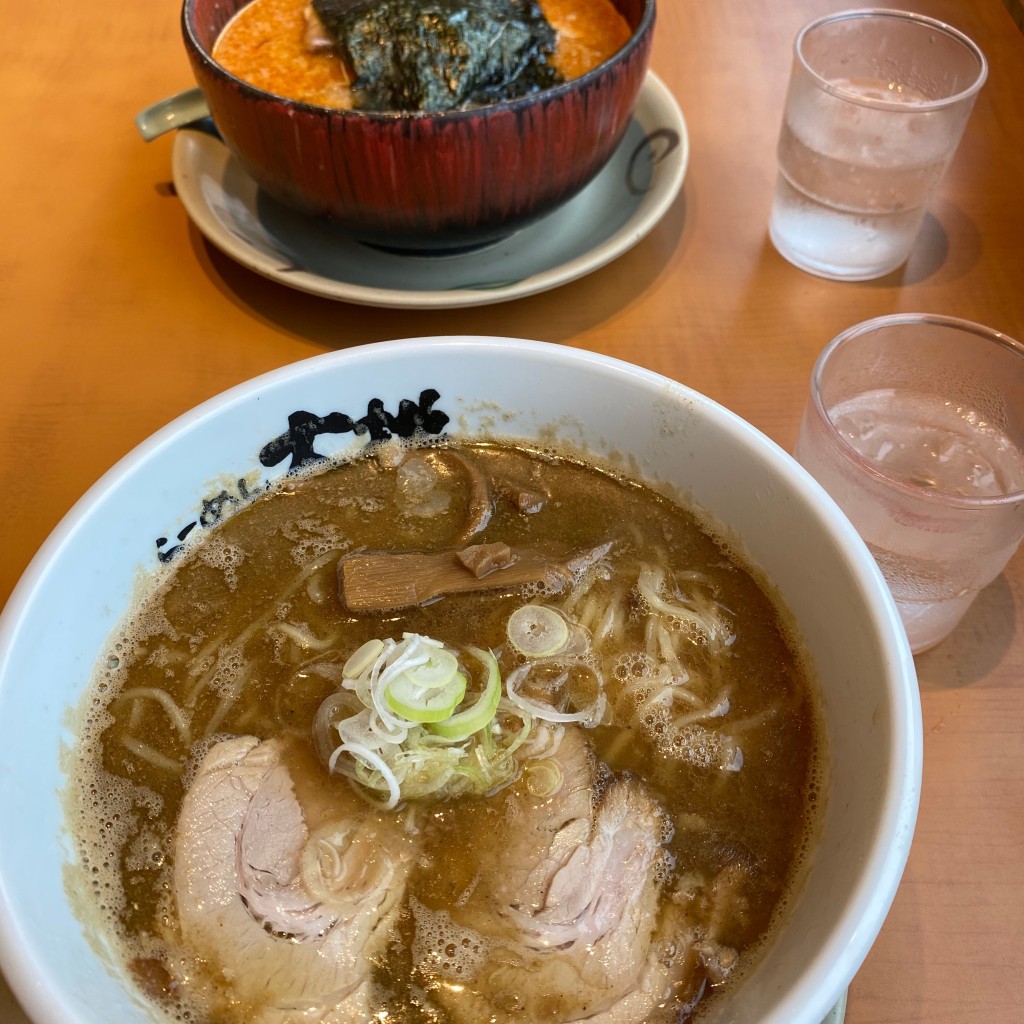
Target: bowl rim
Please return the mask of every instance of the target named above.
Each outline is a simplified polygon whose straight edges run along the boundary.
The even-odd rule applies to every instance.
[[[277,103],[299,112],[344,120],[378,123],[382,125],[411,123],[429,121],[441,124],[477,119],[490,112],[509,112],[515,114],[540,102],[547,102],[581,90],[617,65],[629,61],[638,48],[649,48],[656,16],[657,0],[643,0],[640,20],[628,40],[620,49],[594,68],[580,76],[524,96],[464,109],[441,111],[363,111],[329,107],[298,100],[262,89],[238,77],[218,63],[207,48],[200,43],[194,30],[193,15],[197,0],[183,0],[180,17],[181,29],[187,48],[212,76],[228,81],[249,100]]]
[[[913,659],[893,599],[866,545],[825,490],[789,454],[755,426],[708,397],[671,378],[617,358],[560,344],[513,338],[457,335],[382,341],[316,355],[277,368],[226,389],[173,419],[122,457],[91,486],[56,525],[27,566],[0,615],[0,691],[6,684],[11,649],[25,610],[53,560],[106,493],[181,434],[199,429],[205,422],[258,397],[262,389],[289,385],[325,365],[402,361],[456,348],[520,354],[532,362],[552,361],[616,379],[631,379],[646,387],[666,388],[695,404],[735,441],[762,450],[780,475],[814,507],[823,530],[837,543],[865,604],[887,668],[885,688],[891,703],[890,769],[885,778],[875,835],[842,911],[828,929],[828,938],[773,1014],[760,1018],[760,1024],[786,1024],[823,1018],[864,961],[888,913],[907,862],[918,809],[922,775],[923,741],[920,699]],[[0,873],[0,968],[31,1020],[88,1024],[62,990],[43,983],[53,969],[23,942],[25,931],[13,914],[5,877]]]

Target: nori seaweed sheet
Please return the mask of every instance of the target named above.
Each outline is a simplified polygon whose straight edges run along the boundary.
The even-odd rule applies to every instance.
[[[312,5],[353,76],[352,89],[355,108],[373,111],[441,111],[486,104],[529,94],[563,80],[548,60],[554,49],[555,33],[534,0],[381,0],[312,0]]]

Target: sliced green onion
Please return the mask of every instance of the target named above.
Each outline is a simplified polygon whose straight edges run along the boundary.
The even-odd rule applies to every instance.
[[[524,773],[527,788],[532,795],[541,798],[546,798],[555,794],[561,789],[564,779],[564,774],[558,762],[552,759],[545,759],[531,764],[525,768]]]
[[[497,661],[490,652],[470,646],[469,651],[485,665],[488,674],[484,689],[479,698],[469,707],[443,720],[434,720],[430,726],[431,731],[449,740],[462,740],[483,729],[495,716],[501,695],[501,679]]]
[[[449,651],[441,647],[430,649],[423,663],[407,668],[403,673],[413,685],[425,688],[435,688],[444,686],[452,680],[458,669],[458,662],[456,656]]]
[[[600,687],[601,679],[593,668],[585,664],[579,664],[578,668],[591,672],[597,680],[599,687],[597,695],[592,705],[583,711],[572,713],[559,712],[554,706],[526,697],[519,693],[519,689],[531,671],[535,669],[535,665],[527,663],[516,668],[509,675],[506,682],[506,688],[509,700],[521,710],[547,722],[558,723],[578,722],[588,728],[592,728],[600,723],[603,717],[607,701],[605,693]],[[553,682],[556,687],[568,679],[568,670]]]
[[[340,692],[325,699],[318,712],[315,731],[317,747],[330,772],[341,774],[372,793],[383,806],[393,808],[402,801],[430,797],[493,792],[517,778],[520,768],[512,753],[525,742],[533,727],[533,716],[502,698],[504,685],[496,658],[488,651],[470,647],[463,649],[485,668],[482,690],[466,699],[467,673],[460,665],[464,657],[431,637],[405,632],[400,639],[373,640],[361,646],[345,663]],[[333,733],[342,742],[331,750]]]
[[[390,682],[384,692],[386,703],[392,711],[410,721],[424,723],[437,722],[449,718],[465,696],[467,680],[463,674],[457,672],[451,680],[443,686],[426,688],[412,683],[409,672],[404,672]]]
[[[342,669],[344,677],[352,679],[356,678],[371,666],[384,649],[384,642],[380,639],[374,638],[361,645],[349,658]]]
[[[361,767],[367,767],[377,772],[388,791],[388,800],[384,805],[385,809],[391,809],[396,806],[400,798],[400,790],[398,782],[394,774],[380,755],[369,749],[356,744],[347,744],[343,743],[332,754],[329,770],[334,771],[340,754],[348,753],[354,758],[357,770]]]
[[[545,606],[532,604],[521,607],[511,614],[507,624],[507,635],[513,646],[523,655],[532,658],[546,657],[560,651],[569,640],[569,630],[565,619],[557,612]]]

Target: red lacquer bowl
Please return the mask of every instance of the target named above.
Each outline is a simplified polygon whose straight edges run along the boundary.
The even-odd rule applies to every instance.
[[[510,234],[546,214],[578,193],[604,166],[628,127],[648,66],[655,16],[655,0],[613,0],[634,32],[621,51],[586,75],[527,97],[470,110],[438,113],[365,113],[332,109],[286,99],[246,84],[214,62],[209,54],[221,29],[247,0],[184,0],[182,19],[184,40],[196,79],[206,96],[215,123],[229,149],[268,196],[306,214],[332,218],[344,232],[369,243],[404,250],[455,250],[485,244]]]

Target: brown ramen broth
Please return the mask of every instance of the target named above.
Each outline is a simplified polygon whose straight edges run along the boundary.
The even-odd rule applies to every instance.
[[[699,1014],[755,962],[783,911],[817,821],[821,748],[812,684],[773,598],[694,514],[644,485],[566,452],[534,451],[500,442],[443,442],[419,448],[390,441],[353,460],[276,483],[176,558],[168,575],[116,632],[84,702],[68,807],[89,900],[142,992],[173,1019],[205,1024],[332,1022],[677,1022]],[[453,706],[478,712],[500,671],[501,700],[469,740],[434,732],[457,721],[407,725],[401,754],[386,763],[402,783],[397,797],[375,761],[343,729],[370,718],[358,680],[385,679],[385,661],[426,642],[437,640],[423,668],[391,676],[423,684],[411,695],[388,682],[385,701],[435,700],[453,680],[468,687]],[[396,611],[367,612],[396,554],[457,552],[468,589]],[[367,590],[349,573],[361,563],[377,567]],[[402,561],[397,582],[430,586]],[[534,565],[533,583],[499,582]]]
[[[304,102],[347,110],[353,106],[345,67],[332,52],[315,52],[307,41],[308,0],[254,0],[241,9],[220,34],[212,53],[219,64],[237,77],[270,93]],[[629,26],[610,0],[541,0],[541,10],[556,32],[555,67],[567,80],[581,76],[615,54],[631,37]]]

